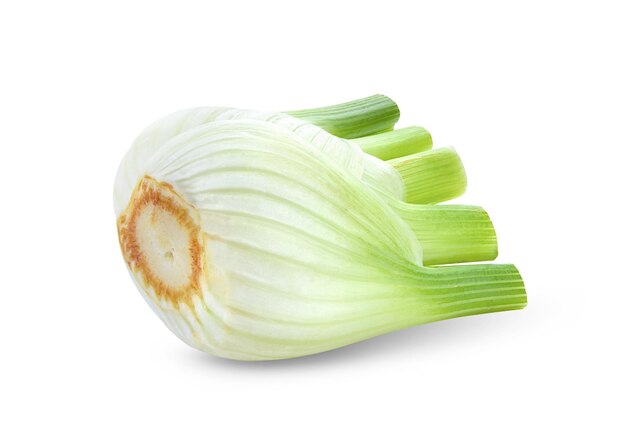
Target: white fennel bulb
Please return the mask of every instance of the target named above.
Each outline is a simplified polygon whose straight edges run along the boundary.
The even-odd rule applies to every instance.
[[[116,178],[114,198],[120,245],[128,268],[142,296],[173,333],[193,347],[223,357],[245,360],[290,358],[325,351],[405,327],[458,316],[521,308],[526,304],[524,285],[514,265],[476,265],[428,268],[423,266],[421,246],[415,232],[383,195],[364,184],[362,175],[368,163],[341,156],[342,148],[327,150],[313,137],[308,139],[279,122],[226,116],[209,122],[201,121],[192,126],[160,127],[142,135],[123,160]]]

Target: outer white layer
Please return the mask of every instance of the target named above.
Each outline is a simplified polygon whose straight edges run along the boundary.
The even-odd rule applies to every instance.
[[[382,198],[365,186],[359,177],[361,162],[346,157],[341,164],[335,157],[333,149],[326,151],[279,124],[250,120],[227,120],[206,123],[200,122],[178,134],[164,124],[141,136],[123,160],[116,179],[115,206],[117,216],[125,208],[136,184],[145,174],[169,184],[200,213],[202,229],[207,235],[207,267],[209,280],[203,283],[201,297],[194,297],[192,305],[174,306],[157,296],[138,276],[133,275],[139,289],[152,308],[175,334],[192,346],[221,356],[242,359],[264,359],[294,357],[330,349],[413,324],[420,301],[411,296],[414,266],[421,263],[421,249],[412,232]]]
[[[201,107],[176,112],[161,119],[145,129],[135,141],[121,165],[136,164],[145,160],[153,154],[166,142],[177,135],[196,127],[218,121],[246,119],[264,121],[279,125],[293,132],[321,151],[356,177],[363,180],[367,185],[384,194],[402,200],[404,196],[404,185],[402,179],[396,170],[388,164],[363,152],[355,143],[337,137],[314,125],[283,113],[278,113],[219,107]],[[136,185],[137,180],[118,176],[115,183],[116,195],[121,197],[121,202],[114,205],[117,215],[121,212],[120,206],[125,206],[129,198],[123,196],[121,192],[128,190],[128,185]],[[129,174],[138,168],[120,166],[119,172]]]

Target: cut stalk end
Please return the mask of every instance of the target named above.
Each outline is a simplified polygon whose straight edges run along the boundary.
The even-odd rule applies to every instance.
[[[402,128],[391,131],[355,139],[352,140],[359,145],[363,151],[367,153],[383,160],[387,160],[425,151],[431,149],[433,144],[431,135],[427,130],[421,127],[413,126]]]
[[[440,148],[387,161],[399,172],[404,182],[405,188],[405,202],[419,204],[433,204],[456,198],[465,192],[467,185],[467,180],[464,168],[460,158],[453,148]]]
[[[424,284],[421,289],[423,295],[427,300],[428,312],[424,314],[430,321],[434,321],[471,315],[510,310],[523,309],[527,304],[527,297],[523,281],[516,267],[510,264],[481,264],[428,268],[425,273],[434,281],[432,285]]]
[[[418,238],[423,250],[423,265],[434,265],[495,260],[498,254],[498,249],[496,233],[490,218],[483,208],[476,206],[454,205],[417,205],[398,202],[393,206]]]
[[[375,95],[345,103],[318,108],[284,112],[290,115],[314,124],[336,136],[347,139],[361,137],[392,130],[400,115],[399,109],[393,100],[383,95]]]

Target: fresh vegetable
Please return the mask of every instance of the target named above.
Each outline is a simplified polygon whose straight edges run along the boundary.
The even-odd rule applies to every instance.
[[[228,358],[256,360],[296,357],[324,351],[404,327],[449,318],[525,307],[526,296],[522,280],[514,266],[493,264],[437,267],[423,265],[494,258],[497,252],[493,228],[482,208],[453,205],[414,205],[401,202],[413,176],[423,176],[435,192],[419,194],[424,203],[433,203],[452,194],[448,184],[459,185],[459,179],[431,181],[436,173],[455,164],[436,164],[458,158],[453,151],[430,151],[386,163],[362,152],[355,142],[340,139],[305,121],[286,114],[215,108],[192,109],[166,117],[143,132],[123,159],[116,178],[114,198],[120,247],[135,283],[150,306],[176,335],[195,348]],[[345,136],[386,130],[382,122],[367,130],[360,117],[340,118]],[[360,124],[350,129],[351,120]]]

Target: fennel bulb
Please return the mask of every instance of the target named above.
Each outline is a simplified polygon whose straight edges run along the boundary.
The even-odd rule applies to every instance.
[[[132,277],[144,298],[171,331],[191,346],[219,356],[244,360],[259,360],[295,357],[325,351],[412,325],[466,315],[523,308],[527,300],[521,277],[513,265],[474,265],[424,268],[422,246],[411,225],[421,226],[418,219],[411,222],[399,212],[405,206],[394,197],[385,166],[370,165],[370,157],[357,153],[349,142],[331,140],[318,133],[308,136],[309,123],[293,131],[291,117],[284,123],[251,116],[229,116],[219,109],[220,115],[196,113],[182,122],[160,122],[142,134],[122,161],[116,178],[114,199],[120,245]],[[377,178],[385,187],[370,185]]]

